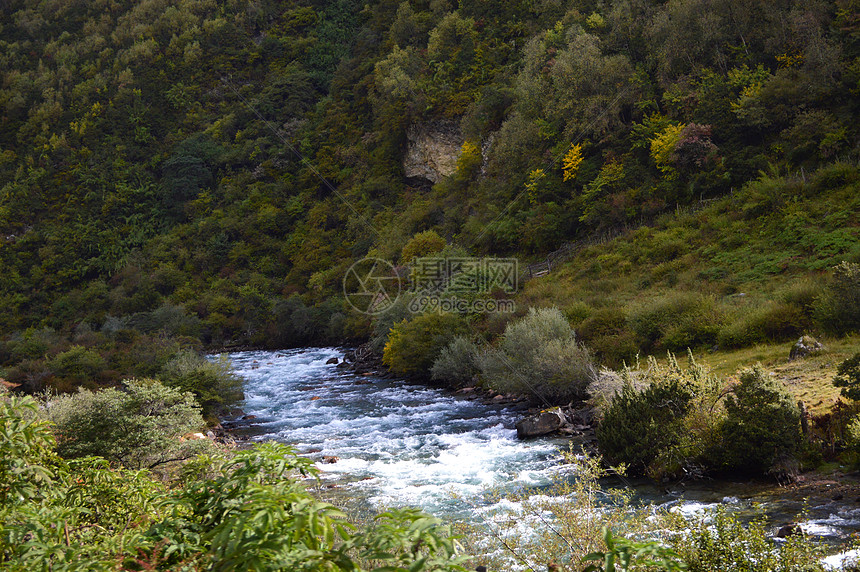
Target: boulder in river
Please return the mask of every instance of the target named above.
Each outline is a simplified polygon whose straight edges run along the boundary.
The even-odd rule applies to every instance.
[[[556,431],[566,424],[566,417],[560,408],[555,407],[521,419],[516,425],[517,435],[520,439],[535,437],[545,435]]]
[[[333,358],[329,358],[326,362],[326,365],[338,364],[339,362],[338,358],[336,357],[331,357]]]

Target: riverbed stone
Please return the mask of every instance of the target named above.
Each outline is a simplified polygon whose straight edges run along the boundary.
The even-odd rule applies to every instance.
[[[521,419],[516,425],[517,435],[520,439],[529,438],[545,435],[556,431],[566,424],[566,419],[564,414],[560,408],[555,407]]]
[[[329,358],[326,362],[326,365],[338,364],[339,362],[338,358],[336,357],[331,357],[333,358]]]

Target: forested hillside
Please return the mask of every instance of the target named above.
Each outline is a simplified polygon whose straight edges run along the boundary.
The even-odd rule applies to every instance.
[[[43,1],[39,3],[8,0],[2,4],[0,110],[0,308],[0,327],[7,336],[2,358],[7,367],[67,349],[72,342],[107,346],[168,334],[181,344],[285,346],[364,339],[370,332],[366,317],[350,312],[342,297],[341,279],[353,261],[369,255],[400,263],[401,250],[415,234],[431,230],[466,253],[536,258],[569,240],[634,222],[640,223],[684,205],[736,192],[763,172],[778,182],[806,178],[826,164],[841,163],[846,173],[833,184],[840,189],[855,174],[860,130],[860,4],[855,1],[610,0],[539,1],[478,0],[290,2]],[[413,130],[449,124],[460,147],[453,173],[435,180],[407,175],[403,163]],[[821,222],[842,232],[826,260],[858,257],[856,209]]]

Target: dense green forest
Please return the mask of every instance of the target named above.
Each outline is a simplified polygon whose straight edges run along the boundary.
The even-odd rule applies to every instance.
[[[0,35],[2,64],[0,137],[1,325],[6,334],[34,328],[148,333],[164,330],[212,345],[252,344],[278,347],[364,338],[369,325],[342,303],[341,279],[352,261],[369,254],[394,261],[414,234],[431,229],[468,253],[535,257],[577,237],[650,217],[682,205],[735,192],[760,174],[805,177],[826,163],[856,163],[860,80],[860,24],[857,2],[722,2],[704,1],[446,2],[150,2],[6,2]],[[457,124],[463,144],[454,173],[436,182],[404,175],[408,128],[447,120]],[[829,257],[857,256],[856,210],[826,223],[842,233],[831,240]]]

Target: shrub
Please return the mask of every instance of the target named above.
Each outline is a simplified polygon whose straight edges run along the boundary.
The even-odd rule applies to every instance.
[[[59,377],[68,378],[80,383],[84,383],[93,380],[107,365],[105,361],[96,351],[85,348],[79,345],[75,345],[68,350],[59,354],[48,361],[47,365],[54,375]]]
[[[410,321],[405,320],[395,324],[391,330],[383,352],[383,363],[398,375],[411,376],[418,378],[429,378],[433,364],[442,351],[455,336],[467,334],[467,325],[459,315],[444,313],[429,313],[416,316]]]
[[[222,355],[215,361],[211,361],[191,350],[183,350],[164,366],[159,377],[164,385],[176,388],[181,391],[193,393],[201,406],[205,417],[221,414],[230,406],[243,399],[242,379],[233,373],[231,365],[226,355]]]
[[[508,324],[497,348],[490,348],[481,354],[478,361],[485,382],[497,391],[530,394],[547,402],[566,403],[571,400],[584,398],[589,384],[597,374],[590,353],[587,348],[577,343],[572,328],[557,308],[539,309],[530,308],[528,316]]]
[[[768,375],[759,364],[740,373],[740,382],[725,402],[726,418],[721,429],[723,445],[724,464],[731,468],[762,473],[773,467],[776,463],[795,458],[800,450],[802,439],[800,427],[800,412],[793,399],[779,381]]]
[[[815,309],[815,317],[820,324],[827,332],[842,336],[848,332],[860,330],[860,263],[843,262],[833,268],[833,274],[824,294],[817,302]]]
[[[847,359],[838,366],[837,370],[837,374],[833,382],[834,386],[841,388],[841,394],[847,398],[856,401],[860,401],[860,351],[852,357]]]
[[[723,319],[712,297],[691,293],[674,293],[631,310],[628,317],[629,326],[636,334],[642,347],[647,350],[663,348],[672,351],[683,351],[690,348],[713,345],[716,341]]]
[[[0,509],[42,496],[45,492],[44,488],[52,485],[54,475],[50,468],[56,459],[52,451],[55,443],[47,422],[38,418],[37,403],[30,397],[19,398],[15,397],[8,398],[3,390],[0,394],[0,452]]]
[[[58,454],[68,458],[100,456],[114,463],[130,468],[152,468],[171,461],[185,459],[204,450],[211,442],[207,440],[182,441],[181,436],[205,427],[193,394],[164,386],[156,380],[147,379],[125,381],[123,390],[111,388],[95,392],[81,390],[76,394],[58,397],[46,404],[45,416],[56,425]]]
[[[623,309],[615,307],[608,307],[597,310],[583,321],[577,329],[580,341],[588,345],[602,363],[610,367],[619,366],[626,361],[631,361],[637,353],[636,335],[627,328],[627,319]]]
[[[715,407],[718,400],[719,382],[689,356],[690,363],[687,369],[682,369],[670,353],[668,366],[662,367],[651,357],[645,370],[626,369],[622,374],[622,390],[614,396],[603,395],[603,400],[611,400],[597,429],[598,444],[605,458],[612,463],[625,463],[633,474],[647,474],[655,478],[667,475],[679,476],[686,470],[698,470],[699,464],[709,462],[716,440],[719,412]]]
[[[802,570],[811,572],[826,570],[821,562],[823,547],[820,542],[801,534],[787,538],[784,543],[774,544],[771,524],[760,519],[749,523],[741,522],[737,516],[731,514],[724,508],[719,508],[697,518],[693,523],[685,520],[678,524],[686,531],[669,537],[669,542],[687,565],[689,572],[733,571],[766,572],[784,572]]]
[[[797,305],[785,302],[770,302],[755,309],[750,312],[741,314],[736,320],[726,325],[720,330],[718,338],[718,346],[726,348],[738,348],[766,342],[780,342],[800,336],[809,325],[809,320],[804,314],[803,309]]]
[[[442,250],[447,245],[446,241],[433,230],[429,230],[415,234],[406,244],[402,250],[400,259],[402,264],[409,264],[413,259],[432,255]]]
[[[434,362],[431,371],[431,376],[433,380],[461,386],[471,383],[480,370],[477,363],[478,348],[470,339],[464,336],[458,336],[442,351]]]
[[[169,490],[146,472],[111,468],[103,458],[64,461],[51,451],[54,443],[46,422],[38,420],[36,403],[32,399],[16,400],[0,396],[0,531],[0,561],[4,570],[193,570],[274,572],[280,570],[357,570],[367,568],[424,572],[463,571],[450,528],[414,509],[392,510],[379,515],[373,523],[358,530],[336,508],[312,497],[297,477],[313,474],[312,463],[282,445],[270,444],[239,452],[229,461],[217,454],[197,458],[183,480]]]

